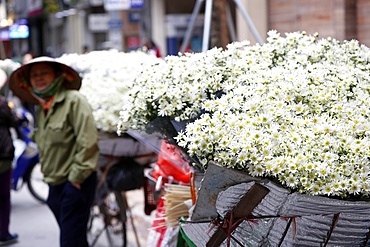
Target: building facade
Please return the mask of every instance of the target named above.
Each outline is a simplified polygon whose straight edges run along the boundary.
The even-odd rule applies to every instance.
[[[112,48],[124,51],[134,50],[142,46],[144,38],[150,38],[157,44],[163,55],[174,54],[181,50],[202,51],[212,45],[213,26],[217,22],[221,22],[219,33],[229,36],[230,41],[247,39],[253,42],[264,42],[268,30],[274,29],[281,33],[297,31],[305,31],[309,34],[319,33],[321,37],[330,36],[339,40],[352,39],[357,39],[365,45],[370,45],[370,18],[367,14],[370,10],[370,1],[366,0],[207,0],[51,0],[0,0],[0,18],[9,20],[8,25],[0,26],[0,38],[2,46],[0,51],[4,50],[7,57],[18,56],[30,50],[37,56],[41,55],[60,56],[65,53],[82,53],[85,46],[90,50],[96,50]],[[216,12],[213,7],[223,4],[225,11]]]

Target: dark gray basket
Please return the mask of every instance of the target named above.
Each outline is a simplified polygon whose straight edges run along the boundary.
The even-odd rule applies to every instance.
[[[218,218],[222,220],[235,206],[254,184],[258,184],[268,189],[268,193],[253,210],[251,215],[242,221],[231,234],[237,241],[230,239],[230,246],[240,246],[237,242],[242,243],[242,246],[344,246],[352,247],[357,246],[370,246],[368,242],[370,222],[370,201],[356,201],[333,199],[326,197],[305,195],[291,192],[277,185],[269,180],[254,178],[246,174],[210,163],[202,181],[195,207],[189,222],[179,224],[189,239],[197,246],[206,246],[211,237],[219,226],[212,228],[211,220]],[[227,239],[224,240],[221,246],[227,246]]]

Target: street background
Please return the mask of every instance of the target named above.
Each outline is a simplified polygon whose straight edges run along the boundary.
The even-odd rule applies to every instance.
[[[18,233],[19,239],[17,243],[8,246],[17,247],[57,247],[59,244],[59,230],[56,222],[52,214],[47,205],[39,203],[38,201],[31,196],[26,185],[19,191],[12,191],[11,197],[12,207],[10,229],[11,233]],[[127,192],[127,196],[128,204],[130,205],[134,220],[134,224],[136,228],[140,242],[140,246],[142,247],[146,246],[146,241],[153,218],[154,213],[153,211],[151,217],[144,214],[144,193],[142,189]],[[128,220],[127,226],[128,230],[128,247],[139,247],[136,243],[131,224]],[[93,247],[107,247],[106,237],[103,233],[99,239],[98,243]]]

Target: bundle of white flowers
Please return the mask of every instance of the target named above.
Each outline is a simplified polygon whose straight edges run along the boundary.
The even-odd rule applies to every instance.
[[[229,168],[246,169],[252,176],[266,176],[277,180],[287,187],[300,192],[313,195],[346,196],[369,196],[369,173],[368,158],[370,150],[369,128],[370,78],[369,60],[370,54],[369,48],[360,44],[356,40],[340,42],[332,38],[321,39],[316,35],[311,36],[303,32],[288,33],[283,38],[275,31],[269,31],[266,44],[251,46],[248,41],[232,43],[224,50],[214,48],[204,53],[165,57],[165,62],[145,66],[131,85],[120,115],[119,131],[130,129],[145,129],[146,124],[157,117],[169,117],[178,121],[191,119],[197,116],[202,110],[206,112],[196,121],[187,125],[186,131],[177,136],[178,145],[185,148],[190,155],[198,158],[205,167],[211,159]],[[219,97],[218,92],[224,93]]]
[[[269,31],[266,44],[250,46],[244,42],[231,43],[225,51],[219,51],[226,60],[226,65],[233,74],[221,83],[226,90],[222,97],[205,101],[201,107],[206,111],[200,118],[187,125],[185,132],[181,132],[177,138],[178,145],[187,149],[190,155],[198,158],[205,167],[210,160],[230,168],[245,169],[252,175],[272,178],[288,188],[307,194],[348,197],[370,197],[370,166],[369,162],[370,148],[370,49],[355,40],[340,42],[332,38],[319,39],[317,35],[310,36],[303,32],[288,33],[283,38],[275,31]]]
[[[212,99],[216,97],[217,93],[224,90],[222,83],[227,78],[229,73],[226,64],[227,59],[221,49],[214,48],[204,53],[191,54],[187,53],[177,56],[167,56],[162,63],[153,64],[152,66],[144,66],[132,85],[123,105],[120,117],[119,131],[123,132],[129,129],[137,129],[144,130],[147,124],[158,117],[169,117],[179,121],[188,120],[193,118],[200,114],[203,102],[208,99]]]
[[[0,60],[0,69],[4,70],[8,76],[14,71],[20,67],[21,65],[21,64],[17,62],[10,59],[3,59],[5,60]]]
[[[97,128],[105,132],[116,132],[119,121],[119,113],[124,106],[124,99],[127,95],[128,88],[132,87],[132,84],[138,73],[142,68],[153,63],[160,63],[162,60],[140,51],[127,53],[114,50],[108,50],[104,51],[95,51],[85,54],[64,54],[56,60],[70,66],[80,73],[82,80],[81,93],[85,95],[93,110],[93,113]]]

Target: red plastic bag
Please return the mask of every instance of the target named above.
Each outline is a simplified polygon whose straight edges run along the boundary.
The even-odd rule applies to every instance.
[[[175,145],[167,143],[166,141],[162,141],[161,147],[156,164],[160,169],[154,169],[154,176],[157,177],[162,176],[163,178],[167,178],[171,177],[178,182],[186,183],[186,184],[190,183],[191,173],[192,169],[187,160],[184,159],[185,155],[181,149]]]

